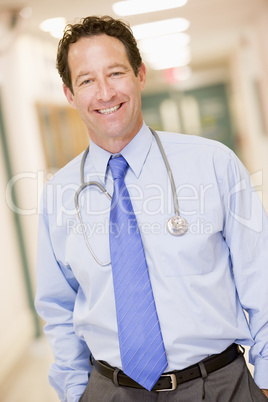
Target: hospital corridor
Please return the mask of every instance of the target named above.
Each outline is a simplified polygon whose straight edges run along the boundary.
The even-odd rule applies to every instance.
[[[148,10],[130,10],[133,0],[77,0],[73,2],[62,0],[0,0],[0,183],[1,187],[0,208],[1,237],[0,248],[1,261],[0,274],[0,402],[58,402],[59,398],[49,382],[48,373],[53,360],[52,352],[43,332],[44,323],[35,311],[37,238],[41,196],[45,184],[64,166],[89,146],[88,132],[76,109],[72,108],[65,98],[61,79],[56,68],[56,60],[58,44],[66,24],[77,22],[90,15],[107,15],[125,20],[131,27],[147,70],[146,84],[141,96],[143,120],[154,130],[179,133],[216,140],[233,150],[245,166],[264,208],[268,213],[268,0],[219,0],[137,1],[148,5]],[[192,229],[198,234],[209,229],[201,218]],[[246,348],[246,360],[252,375],[255,369],[248,361],[248,348]],[[75,212],[70,218],[70,231],[74,230],[72,223],[76,216]],[[153,9],[154,4],[162,3],[162,9]],[[59,190],[59,197],[65,197]],[[203,208],[203,200],[198,200]]]

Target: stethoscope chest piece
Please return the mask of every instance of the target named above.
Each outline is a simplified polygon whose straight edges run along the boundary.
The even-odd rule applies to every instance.
[[[182,217],[178,215],[175,215],[175,216],[169,219],[167,223],[167,228],[170,234],[174,235],[175,236],[181,236],[185,234],[187,232],[188,228],[188,224],[186,220]]]

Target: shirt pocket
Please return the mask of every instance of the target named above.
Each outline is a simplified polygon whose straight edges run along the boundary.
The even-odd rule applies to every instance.
[[[166,277],[198,275],[205,275],[215,270],[217,254],[222,247],[223,238],[221,233],[212,234],[206,233],[195,235],[188,232],[183,236],[177,237],[167,234],[169,238],[161,248],[161,261],[163,265],[163,272]]]

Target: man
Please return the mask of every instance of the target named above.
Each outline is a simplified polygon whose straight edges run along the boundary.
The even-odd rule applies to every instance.
[[[141,109],[141,92],[145,86],[146,70],[131,32],[125,24],[109,17],[87,17],[78,24],[68,26],[59,45],[57,63],[69,104],[78,110],[87,128],[90,139],[90,150],[81,168],[81,155],[74,159],[47,183],[41,205],[37,270],[36,309],[46,323],[44,330],[52,347],[55,358],[49,377],[61,400],[70,402],[147,401],[265,401],[268,394],[268,301],[266,286],[268,279],[268,221],[244,167],[230,150],[219,143],[196,137],[169,133],[158,133],[173,172],[181,214],[187,219],[188,231],[180,236],[171,235],[165,226],[174,213],[169,177],[156,139],[143,121]],[[239,344],[250,345],[250,360],[255,366],[255,384],[248,371]],[[148,288],[145,300],[151,300],[146,310],[153,309],[149,319],[139,326],[147,312],[140,311],[140,294]],[[112,196],[112,204],[96,185],[89,188],[80,187],[81,177],[86,182],[93,181],[101,184]],[[131,335],[123,336],[131,324]],[[124,279],[130,273],[131,278],[126,285]],[[76,215],[77,203],[81,220]],[[243,311],[248,312],[248,322]],[[125,319],[129,322],[122,328]]]

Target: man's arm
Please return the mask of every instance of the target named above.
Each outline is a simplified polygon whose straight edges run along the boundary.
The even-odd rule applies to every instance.
[[[268,385],[268,295],[267,291],[268,273],[268,218],[262,206],[259,198],[252,185],[248,174],[246,170],[239,160],[231,152],[228,164],[222,167],[221,187],[223,202],[225,209],[225,221],[223,235],[229,248],[232,262],[232,269],[237,291],[241,305],[248,314],[248,321],[250,330],[254,343],[249,352],[249,362],[255,365],[254,378],[258,386],[267,393]]]
[[[89,363],[89,351],[85,342],[78,338],[74,331],[73,320],[73,314],[74,306],[79,286],[70,269],[56,260],[50,238],[47,214],[43,210],[40,214],[37,259],[37,284],[36,307],[38,313],[46,323],[44,330],[52,349],[54,355],[55,361],[52,365],[49,374],[49,379],[50,383],[56,390],[61,401],[77,402],[82,394],[87,384],[90,366]]]
[[[262,389],[262,391],[267,398],[268,398],[268,389]]]

